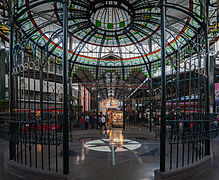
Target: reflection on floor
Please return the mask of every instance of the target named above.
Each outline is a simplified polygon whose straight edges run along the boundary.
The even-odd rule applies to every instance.
[[[153,142],[149,142],[146,138],[132,137],[125,137],[122,133],[122,129],[114,128],[115,129],[104,131],[102,132],[102,136],[98,137],[82,138],[74,141],[70,143],[70,150],[71,154],[70,161],[71,173],[75,175],[80,179],[145,179],[153,179],[154,170],[159,168],[159,157],[157,156],[159,151],[159,143]]]
[[[117,128],[111,130],[103,131],[99,137],[93,137],[76,139],[69,143],[70,155],[70,176],[80,180],[96,180],[101,179],[108,180],[106,179],[115,180],[119,179],[134,180],[153,180],[154,169],[159,169],[159,143],[155,142],[151,142],[145,138],[140,137],[124,136],[121,129]],[[219,155],[218,151],[219,143],[219,137],[212,142],[212,148],[215,159],[214,160],[214,166],[210,172],[199,178],[200,180],[205,179],[209,179],[214,180],[218,179],[219,173],[217,169],[219,165]],[[3,152],[8,149],[8,141],[0,139],[0,180],[15,180],[19,179],[7,173],[3,167]],[[44,151],[44,159],[45,171],[47,171],[48,156],[46,155],[48,150],[46,146],[42,149],[40,145],[37,148],[38,153],[37,155],[39,164],[38,168],[40,169],[41,156],[40,155],[41,151]],[[59,172],[62,172],[62,160],[63,156],[62,145],[60,145],[57,150],[58,154],[58,166]],[[51,169],[55,170],[55,147],[51,146]],[[166,159],[169,160],[168,147],[167,145],[167,152]],[[27,157],[27,163],[29,160],[27,155]],[[34,158],[32,158],[33,162]]]
[[[128,139],[124,139],[124,137],[122,134],[122,130],[109,130],[111,131],[106,131],[105,137],[94,140],[89,141],[84,144],[84,147],[87,149],[96,151],[107,152],[112,152],[112,148],[115,152],[119,152],[132,151],[141,147],[141,145],[139,142],[132,140]]]

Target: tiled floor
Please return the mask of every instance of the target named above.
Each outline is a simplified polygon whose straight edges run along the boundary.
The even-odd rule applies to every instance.
[[[212,141],[212,145],[211,145],[212,147],[213,161],[211,169],[209,172],[201,176],[200,176],[198,180],[218,180],[219,178],[219,136]]]
[[[109,179],[114,180],[118,179],[143,180],[152,180],[153,176],[154,170],[159,168],[159,144],[155,142],[151,142],[144,138],[128,137],[123,136],[120,129],[116,129],[112,131],[104,133],[101,137],[83,138],[75,140],[69,143],[70,151],[70,175],[80,180],[95,179],[95,180],[102,179],[106,180]],[[218,154],[219,146],[219,137],[212,142],[212,150],[214,154],[214,158],[213,167],[210,171],[197,179],[203,180],[208,179],[213,180],[217,180],[219,176],[219,152]],[[4,170],[3,163],[3,154],[8,148],[8,142],[0,138],[0,180],[19,180],[14,176],[9,174]],[[62,149],[63,148],[59,147],[58,155],[59,160],[62,161]],[[61,163],[59,165],[61,168]]]
[[[10,174],[4,169],[4,161],[3,163],[4,157],[4,152],[8,150],[8,141],[5,140],[0,138],[0,180],[20,180],[20,178],[17,178],[17,177]]]

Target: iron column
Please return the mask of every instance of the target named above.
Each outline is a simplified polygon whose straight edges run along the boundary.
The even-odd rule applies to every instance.
[[[68,55],[67,57],[68,49],[68,36],[67,32],[68,24],[68,4],[67,0],[63,0],[63,81],[62,79],[63,85],[63,117],[64,115],[63,124],[63,172],[64,174],[68,174],[69,172],[69,148],[68,141],[69,143],[68,124],[68,102],[67,85],[68,81],[67,76],[67,67]]]
[[[206,95],[206,113],[209,114],[209,66],[208,68],[209,64],[209,49],[208,32],[208,28],[209,30],[208,26],[209,12],[209,0],[206,0],[205,2],[206,4],[205,9],[206,7],[205,18],[205,67],[207,76],[206,79],[206,92],[207,90]],[[210,155],[210,133],[207,140],[206,138],[205,145],[206,149],[205,150],[206,155]],[[206,124],[206,131],[209,132],[209,120]]]
[[[10,26],[9,33],[10,31],[9,38],[9,83],[9,96],[10,114],[12,115],[14,107],[14,80],[13,75],[12,73],[14,64],[13,57],[14,39],[14,28],[13,15],[13,11],[12,4],[13,6],[13,1],[11,0],[10,3]],[[9,149],[9,159],[11,160],[15,160],[16,154],[15,149],[15,145],[16,147],[14,140],[14,123],[10,123],[10,134]]]
[[[152,114],[153,106],[152,98],[153,94],[153,88],[152,90],[153,86],[152,77],[151,75],[150,82],[150,97],[149,101],[150,105],[149,103],[150,111],[150,131],[152,131],[152,118],[153,112]],[[151,73],[151,64],[149,64],[150,71]]]
[[[72,130],[72,124],[74,116],[74,113],[75,109],[73,109],[73,103],[74,99],[73,101],[72,88],[72,82],[71,67],[71,62],[69,61],[68,67],[68,71],[69,87],[69,104],[70,114],[69,112],[70,118],[69,116],[70,120],[70,133]],[[69,49],[71,52],[73,48],[72,45],[72,37],[70,34],[69,43]]]
[[[125,85],[124,82],[125,84],[124,79],[124,75],[123,78],[123,130],[125,130],[125,118],[126,120],[125,113],[125,92],[124,85]]]
[[[0,65],[0,98],[1,100],[5,100],[5,69],[6,71],[5,66],[6,50],[4,49],[0,49],[0,60],[1,58]],[[3,43],[4,43],[4,40],[0,41]]]
[[[85,108],[86,102],[86,98],[85,100],[86,95],[85,90],[85,85],[84,87],[84,103],[83,101],[84,107],[84,114],[85,116],[86,106]]]
[[[165,51],[166,47],[165,40],[165,16],[166,12],[165,7],[165,0],[160,0],[161,16],[161,118],[160,141],[160,170],[161,172],[165,172],[165,147],[166,129],[166,80],[165,63]]]
[[[98,121],[98,111],[99,107],[98,98],[98,83],[99,85],[98,76],[98,72],[96,75],[97,79],[96,80],[96,113],[97,123]],[[98,128],[98,123],[97,125],[97,130]]]

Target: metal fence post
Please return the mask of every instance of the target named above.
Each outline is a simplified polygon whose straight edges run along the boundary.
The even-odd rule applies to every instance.
[[[161,122],[160,127],[161,125],[160,134],[160,170],[161,172],[165,172],[165,147],[166,129],[166,82],[165,61],[166,60],[165,57],[166,53],[165,52],[166,47],[165,38],[165,0],[161,0],[160,2],[161,14]]]
[[[68,49],[68,34],[67,30],[68,26],[68,4],[67,0],[63,0],[63,118],[64,116],[63,123],[63,172],[64,174],[68,174],[69,172],[69,144],[68,123],[68,103],[67,84],[68,83],[67,76],[67,67],[68,55],[67,57]]]

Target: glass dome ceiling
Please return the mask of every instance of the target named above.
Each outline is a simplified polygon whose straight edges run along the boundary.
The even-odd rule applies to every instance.
[[[127,86],[125,94],[129,94],[143,82],[151,77],[161,77],[161,50],[160,46],[161,42],[161,35],[160,28],[161,16],[158,0],[68,0],[68,26],[69,44],[68,57],[71,68],[69,75],[71,75],[74,82],[89,84],[94,86],[97,81],[101,86],[99,87],[100,99],[104,99],[111,97],[118,99],[123,96],[124,92],[122,88],[117,85],[126,84]],[[63,51],[62,44],[62,35],[63,37],[62,25],[63,13],[62,0],[17,0],[14,6],[14,21],[19,29],[23,32],[19,42],[24,48],[26,42],[36,43],[44,52],[36,55],[36,61],[41,58],[41,54],[48,61],[52,58],[56,58],[56,63],[61,71]],[[193,54],[189,51],[194,46],[196,37],[203,32],[205,20],[203,1],[197,0],[167,0],[166,5],[166,75],[169,76],[174,69],[173,65],[175,56],[180,48],[182,60],[188,58],[184,55]],[[217,0],[210,0],[209,17],[209,27],[214,27],[217,20]],[[217,30],[209,32],[208,36],[211,43],[217,40],[219,36]],[[199,43],[204,47],[204,41]],[[32,46],[28,43],[30,51]],[[26,61],[32,60],[27,58]],[[201,37],[205,36],[202,33]]]
[[[108,0],[104,1],[100,0],[73,0],[69,2],[68,15],[68,31],[73,40],[69,46],[69,60],[74,64],[104,67],[126,67],[141,66],[153,62],[159,61],[161,56],[160,47],[160,10],[157,1],[149,0],[113,0],[115,1]],[[62,20],[63,16],[62,9],[62,4],[56,1],[43,1],[20,0],[18,4],[18,11],[15,16],[18,21],[17,25],[22,28],[27,37],[33,36],[32,39],[36,41],[36,35],[41,36],[41,40],[36,43],[43,46],[49,41],[49,49],[51,53],[57,56],[62,56],[62,43],[61,36]],[[166,5],[167,9],[166,18],[166,54],[170,55],[176,52],[178,48],[186,44],[198,34],[200,29],[203,25],[204,15],[201,10],[201,5],[199,0],[168,0]],[[215,7],[210,8],[210,16],[215,12]],[[211,0],[211,3],[215,3],[217,0]],[[146,70],[141,71],[146,75]],[[154,66],[155,70],[159,68]],[[213,16],[212,21],[216,18]],[[210,40],[214,39],[213,35]]]
[[[129,10],[128,5],[127,7],[125,3],[114,1],[106,1],[105,3],[101,2],[95,4],[94,8],[91,9],[90,15],[90,19],[96,28],[100,28],[101,30],[106,31],[112,32],[119,31],[125,28],[130,24],[133,19],[134,14],[130,11]]]

